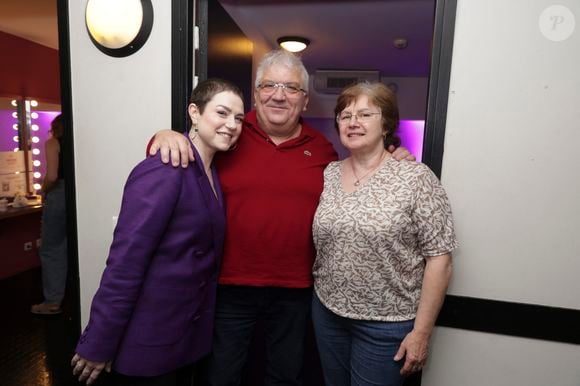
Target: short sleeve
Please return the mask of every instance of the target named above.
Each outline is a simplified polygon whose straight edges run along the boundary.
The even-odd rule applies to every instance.
[[[421,252],[425,257],[441,255],[450,252],[459,246],[455,235],[454,226],[451,209],[447,195],[440,182],[431,170],[426,166],[422,164],[417,175],[414,206],[413,207],[412,219],[418,230],[418,239]]]

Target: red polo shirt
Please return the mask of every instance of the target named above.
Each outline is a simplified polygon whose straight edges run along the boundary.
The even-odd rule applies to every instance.
[[[338,159],[335,150],[322,134],[301,121],[302,129],[299,137],[276,146],[258,126],[255,110],[245,116],[246,121],[236,149],[229,152],[216,154],[216,161],[227,208],[227,221],[224,253],[219,280],[220,284],[301,288],[313,285],[311,271],[315,255],[312,237],[312,221],[323,187],[323,170],[329,162]]]

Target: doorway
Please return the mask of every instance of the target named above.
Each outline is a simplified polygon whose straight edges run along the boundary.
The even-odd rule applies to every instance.
[[[442,151],[442,145],[433,140],[443,133],[445,106],[441,100],[436,106],[437,91],[446,87],[445,74],[450,68],[450,50],[441,56],[441,41],[452,44],[448,34],[443,40],[444,10],[447,6],[447,16],[455,12],[454,6],[445,1],[391,1],[387,2],[367,1],[320,1],[316,2],[298,1],[246,1],[222,0],[218,2],[208,2],[207,49],[207,77],[225,77],[245,87],[244,91],[251,97],[253,88],[253,74],[262,55],[272,49],[277,49],[277,37],[288,35],[304,37],[310,41],[310,46],[300,55],[310,75],[308,110],[302,115],[309,124],[323,133],[334,145],[341,158],[348,154],[340,144],[334,126],[333,107],[340,88],[320,86],[320,78],[329,72],[344,78],[363,71],[375,72],[377,79],[391,87],[397,94],[401,117],[400,135],[403,145],[437,172],[437,157]],[[243,385],[260,385],[263,378],[264,365],[263,343],[259,328],[244,376]],[[310,331],[305,364],[304,384],[322,384],[313,335]],[[420,375],[408,378],[407,385],[420,385]],[[252,71],[245,68],[240,75],[240,67],[250,60]],[[232,60],[239,64],[232,67]],[[447,23],[446,28],[454,28]]]
[[[0,374],[5,384],[73,384],[69,363],[78,329],[78,302],[76,294],[79,282],[73,272],[68,275],[66,294],[61,304],[62,313],[51,315],[32,315],[30,306],[44,301],[39,252],[42,244],[41,221],[44,205],[42,184],[47,170],[45,144],[52,135],[51,122],[61,111],[59,51],[56,2],[37,1],[29,2],[10,1],[0,4],[0,46],[6,54],[0,66],[0,189],[0,248],[2,255],[0,266],[0,291],[4,296],[3,316],[0,320],[1,337],[0,350]],[[68,260],[65,252],[61,258]]]

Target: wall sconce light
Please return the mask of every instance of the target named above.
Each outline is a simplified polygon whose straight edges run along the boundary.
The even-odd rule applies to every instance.
[[[308,39],[300,37],[292,36],[285,36],[277,39],[277,43],[284,49],[288,51],[296,53],[302,51],[307,48],[310,43]]]
[[[133,54],[143,46],[150,35],[153,24],[153,8],[151,0],[88,0],[85,15],[86,26],[91,40],[99,50],[110,56],[117,57],[124,57]]]

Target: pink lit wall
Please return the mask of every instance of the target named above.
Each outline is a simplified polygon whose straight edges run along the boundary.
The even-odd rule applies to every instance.
[[[401,145],[407,148],[416,158],[419,163],[422,159],[423,144],[424,136],[425,120],[401,120],[398,132],[398,134],[401,139]]]
[[[41,164],[33,169],[41,173],[41,177],[33,179],[34,183],[41,183],[45,172],[45,165],[44,144],[49,137],[50,125],[52,121],[60,112],[50,111],[36,111],[38,114],[38,118],[32,120],[32,123],[38,125],[38,131],[31,131],[30,137],[38,137],[38,143],[31,142],[31,146],[32,150],[38,149],[38,154],[32,154],[33,162],[38,160]],[[18,145],[14,140],[14,136],[18,135],[17,131],[13,129],[13,126],[18,120],[12,117],[13,110],[0,110],[0,151],[13,151]]]
[[[0,110],[0,151],[14,151],[12,150],[19,145],[13,141],[13,137],[19,133],[13,129],[13,125],[18,123],[17,118],[12,117],[13,110]]]

